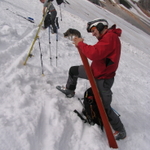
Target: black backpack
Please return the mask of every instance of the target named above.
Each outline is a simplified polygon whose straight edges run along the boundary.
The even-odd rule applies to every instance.
[[[62,0],[56,0],[57,4],[59,5],[65,1]]]
[[[92,88],[90,88],[86,90],[84,94],[83,103],[82,103],[80,99],[80,101],[83,105],[83,109],[81,114],[75,110],[74,112],[78,114],[79,117],[83,120],[85,121],[83,122],[87,122],[91,125],[92,125],[96,124],[100,126],[103,131],[103,125],[102,120],[99,113],[97,105],[95,100],[94,95],[92,91]],[[84,119],[84,117],[82,117],[82,114],[85,116],[86,119]]]

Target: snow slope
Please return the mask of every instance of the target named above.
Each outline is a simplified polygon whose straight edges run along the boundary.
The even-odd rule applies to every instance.
[[[112,107],[118,111],[121,115],[121,119],[127,131],[127,138],[121,141],[117,141],[120,150],[149,150],[150,146],[150,132],[149,128],[150,120],[150,114],[149,110],[150,104],[149,100],[150,94],[150,41],[149,43],[150,36],[118,17],[104,9],[92,4],[86,0],[66,0],[71,4],[61,5],[62,21],[61,20],[60,8],[54,3],[58,13],[60,27],[57,43],[55,34],[51,35],[51,45],[49,42],[48,30],[42,30],[39,35],[41,47],[44,73],[44,77],[42,73],[39,44],[37,39],[32,52],[34,57],[30,58],[25,66],[23,65],[38,27],[37,27],[42,18],[42,5],[39,1],[31,0],[4,0],[0,2],[0,84],[0,150],[110,150],[106,136],[97,125],[91,126],[82,122],[72,110],[76,109],[81,112],[82,106],[76,97],[82,97],[85,90],[90,86],[87,80],[79,79],[75,97],[70,99],[65,98],[65,96],[55,89],[55,85],[65,85],[67,78],[69,68],[73,65],[78,65],[82,64],[78,52],[70,40],[63,38],[63,33],[69,28],[76,28],[81,32],[86,42],[93,45],[97,40],[86,32],[86,22],[99,17],[107,19],[110,25],[115,24],[124,31],[121,38],[122,46],[122,53],[119,68],[115,79],[115,83],[113,87],[113,98]],[[35,25],[9,11],[10,10],[26,17],[33,17],[35,20]],[[50,63],[50,48],[52,53],[52,63]]]

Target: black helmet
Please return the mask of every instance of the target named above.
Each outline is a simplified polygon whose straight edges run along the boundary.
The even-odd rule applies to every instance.
[[[104,19],[96,19],[87,23],[87,32],[91,32],[91,28],[94,27],[96,27],[100,33],[102,31],[106,25],[107,26],[108,26],[108,22]]]

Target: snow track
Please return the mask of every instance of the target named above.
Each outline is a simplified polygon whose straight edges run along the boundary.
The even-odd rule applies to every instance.
[[[57,43],[55,34],[51,34],[51,44],[49,45],[48,29],[40,31],[39,36],[41,44],[42,57],[44,68],[44,77],[42,74],[39,45],[38,40],[36,41],[32,51],[33,57],[28,59],[27,64],[23,65],[38,27],[25,20],[14,15],[7,11],[6,8],[19,12],[24,16],[28,16],[32,14],[37,24],[40,22],[42,15],[42,6],[39,1],[31,0],[5,0],[0,2],[1,9],[0,19],[0,84],[1,82],[0,91],[0,150],[101,150],[110,150],[106,137],[105,132],[103,133],[97,125],[93,126],[83,123],[77,115],[73,112],[76,108],[81,113],[82,107],[76,97],[83,98],[84,91],[90,86],[87,80],[79,79],[75,97],[70,99],[66,98],[62,93],[55,89],[56,85],[65,85],[70,66],[82,64],[78,52],[70,40],[63,38],[63,33],[69,28],[79,29],[84,37],[85,42],[92,44],[96,42],[95,38],[86,32],[86,22],[100,16],[106,18],[110,21],[110,25],[115,23],[124,30],[121,38],[122,46],[122,53],[119,67],[113,88],[113,100],[112,107],[121,114],[121,118],[127,130],[128,137],[124,140],[118,142],[119,150],[142,150],[140,149],[149,150],[150,133],[149,128],[149,109],[150,105],[149,100],[150,82],[150,61],[149,36],[144,33],[133,26],[105,10],[101,9],[85,0],[68,0],[71,5],[62,5],[62,21],[59,20],[60,27]],[[51,47],[52,56],[52,62],[50,65],[49,46]],[[59,7],[55,5],[57,10],[59,15]],[[57,44],[58,49],[55,48]],[[88,12],[88,6],[90,9]]]

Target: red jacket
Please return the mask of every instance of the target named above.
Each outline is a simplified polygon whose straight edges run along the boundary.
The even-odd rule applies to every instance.
[[[121,45],[119,37],[120,36],[122,31],[118,28],[117,30],[115,26],[114,27],[114,28],[108,30],[95,45],[88,45],[83,42],[79,42],[78,45],[78,47],[86,57],[92,60],[91,67],[94,77],[98,79],[108,79],[114,77],[115,75],[116,70],[117,70],[120,57],[121,49]]]

